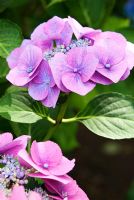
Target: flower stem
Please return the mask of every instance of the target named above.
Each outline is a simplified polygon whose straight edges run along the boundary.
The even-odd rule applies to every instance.
[[[31,136],[31,132],[32,126],[31,124],[28,124],[28,135]],[[31,140],[29,140],[28,144],[28,148],[27,146],[28,149],[28,152],[30,152],[31,144]]]
[[[68,123],[77,121],[77,118],[75,117],[71,117],[73,118],[64,119],[63,117],[62,122],[63,123]]]
[[[10,120],[10,125],[16,137],[19,137],[21,133],[19,126],[19,124],[15,122],[11,121]]]
[[[61,123],[62,123],[62,120],[64,116],[68,105],[69,98],[68,96],[66,100],[61,106],[59,112],[57,116],[56,121],[49,117],[48,119],[47,117],[48,121],[49,121],[53,123],[55,125],[51,127],[48,132],[44,139],[45,140],[49,140],[56,131]]]

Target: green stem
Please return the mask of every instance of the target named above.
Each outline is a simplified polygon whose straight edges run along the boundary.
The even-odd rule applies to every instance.
[[[49,117],[47,117],[48,120],[52,122],[53,122],[54,126],[50,128],[47,134],[44,139],[45,140],[47,140],[51,138],[52,136],[56,131],[60,124],[61,123],[66,111],[68,104],[69,98],[67,98],[67,100],[61,105],[60,110],[57,116],[56,121]]]
[[[64,119],[63,117],[62,122],[63,123],[68,123],[77,121],[77,118],[73,117],[72,118]]]
[[[53,124],[56,124],[56,121],[55,120],[48,116],[47,115],[47,120]]]
[[[67,100],[62,104],[59,112],[56,120],[56,124],[60,124],[61,123],[66,111],[68,105],[69,97],[67,97]]]
[[[32,125],[30,124],[28,124],[28,135],[31,136]],[[27,149],[28,147],[28,152],[30,152],[31,144],[31,139],[30,141],[29,139],[28,145]]]
[[[19,124],[15,122],[10,121],[10,124],[13,131],[15,135],[15,136],[19,137],[21,133],[19,126]]]
[[[59,126],[59,124],[58,124],[56,125],[55,125],[49,129],[48,133],[47,134],[44,139],[45,141],[50,139],[55,132]]]

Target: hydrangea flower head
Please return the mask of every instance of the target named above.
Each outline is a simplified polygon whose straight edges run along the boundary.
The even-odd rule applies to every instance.
[[[70,17],[63,19],[56,16],[51,19],[41,24],[35,29],[31,35],[31,40],[24,40],[21,46],[17,48],[8,56],[7,61],[11,69],[6,78],[14,85],[27,87],[31,97],[38,101],[41,101],[44,106],[51,107],[55,107],[61,91],[66,93],[73,92],[81,95],[85,95],[91,91],[97,84],[102,84],[106,85],[116,83],[121,80],[125,80],[129,75],[134,65],[134,45],[126,40],[121,34],[113,32],[103,32],[100,30],[96,30],[89,27],[84,27],[74,19]]]

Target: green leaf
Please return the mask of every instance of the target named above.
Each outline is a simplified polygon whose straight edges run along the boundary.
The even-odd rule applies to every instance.
[[[38,115],[35,111],[33,107],[33,101],[26,93],[22,92],[14,93],[6,93],[0,100],[0,115],[5,118],[11,121],[23,123],[32,123],[36,122],[41,119],[42,119],[42,117]]]
[[[20,28],[14,23],[10,21],[2,19],[0,19],[0,56],[4,58],[6,58],[12,50],[20,45],[22,40],[22,34]]]
[[[0,0],[0,12],[2,12],[6,9],[10,7],[15,7],[20,6],[28,2],[28,0],[18,0],[20,1],[16,0]]]
[[[89,103],[85,108],[83,111],[78,114],[77,119],[78,120],[82,123],[90,130],[96,134],[107,138],[115,139],[134,138],[134,99],[131,97],[127,96],[117,93],[106,93],[108,94],[103,94],[96,97],[91,101]]]
[[[106,0],[77,0],[77,2],[76,4],[76,0],[67,0],[66,3],[70,11],[70,14],[76,18],[79,22],[84,24],[85,25],[92,26],[96,28],[100,28],[101,24],[103,24],[106,19],[111,13],[112,10],[114,6],[115,0],[110,0],[112,1]]]
[[[0,82],[3,82],[7,80],[5,78],[9,70],[9,68],[5,59],[0,57]]]
[[[108,31],[106,30],[111,31],[116,31],[116,30],[121,28],[125,28],[129,27],[130,23],[130,20],[128,19],[114,16],[110,16],[112,17],[109,17],[106,21],[103,26],[103,30]]]
[[[134,29],[132,28],[121,28],[123,29],[118,29],[118,32],[122,33],[127,39],[129,41],[134,43]]]
[[[65,1],[66,0],[51,0],[49,4],[47,5],[47,9],[48,8],[58,3],[61,3]]]
[[[78,128],[78,124],[76,123],[69,123],[71,124],[66,125],[68,124],[61,124],[54,134],[53,137],[54,140],[59,144],[62,149],[62,150],[67,152],[72,150],[79,146],[78,141],[77,143],[77,138],[76,136]]]

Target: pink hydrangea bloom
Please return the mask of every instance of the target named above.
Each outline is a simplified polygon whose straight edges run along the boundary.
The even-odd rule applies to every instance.
[[[19,200],[17,199],[22,200],[43,200],[43,199],[38,193],[34,192],[29,192],[28,196],[27,194],[26,194],[24,189],[23,186],[15,186],[13,189],[13,190],[9,196],[8,196],[3,192],[5,191],[0,191],[0,200]]]
[[[129,75],[134,65],[134,45],[126,40],[121,34],[113,32],[103,32],[100,30],[96,30],[89,27],[84,27],[74,19],[70,17],[63,19],[56,16],[51,19],[41,24],[35,29],[31,35],[31,40],[24,40],[20,47],[17,48],[11,52],[7,59],[8,64],[11,69],[6,78],[14,85],[27,87],[30,95],[34,99],[42,102],[42,104],[48,107],[55,107],[60,93],[60,90],[65,93],[74,92],[80,95],[85,95],[93,89],[97,83],[106,85],[119,82],[118,81],[126,79]],[[74,35],[76,39],[72,39]]]
[[[21,149],[25,149],[27,145],[27,142],[30,138],[30,136],[24,135],[17,138],[13,140],[13,138],[12,134],[7,132],[7,133],[0,134],[0,154],[5,154],[12,155],[16,156]]]
[[[54,199],[61,200],[89,200],[89,199],[83,190],[77,185],[76,180],[75,182],[72,178],[70,182],[71,183],[66,184],[60,183],[54,180],[49,180],[45,181],[45,184],[48,189],[50,192],[55,194],[55,192],[58,196],[58,197],[53,196]]]
[[[91,82],[90,79],[94,73],[96,69],[98,63],[98,59],[95,57],[93,52],[92,51],[91,47],[80,47],[78,48],[74,48],[69,51],[66,55],[62,53],[58,53],[55,57],[50,60],[49,62],[52,72],[55,82],[59,88],[60,88],[63,92],[65,87],[66,88],[71,91],[72,91],[81,95],[85,95],[89,92],[95,87],[95,83]]]
[[[56,85],[53,78],[50,67],[46,61],[42,61],[42,62],[39,67],[39,71],[36,77],[30,82],[28,87],[28,91],[30,95],[33,99],[42,101],[43,104],[48,107],[55,107],[56,103],[60,93],[60,91]]]
[[[55,143],[50,141],[42,142],[38,142],[34,141],[32,144],[30,152],[30,156],[25,150],[21,150],[18,155],[24,161],[27,166],[27,167],[31,167],[35,169],[37,172],[37,176],[39,177],[38,173],[40,173],[46,176],[46,179],[48,175],[48,178],[56,179],[58,178],[54,176],[59,176],[59,178],[63,178],[60,176],[66,175],[69,171],[73,169],[75,160],[69,160],[65,157],[62,154],[62,152],[59,146]],[[64,178],[67,179],[67,177]]]

